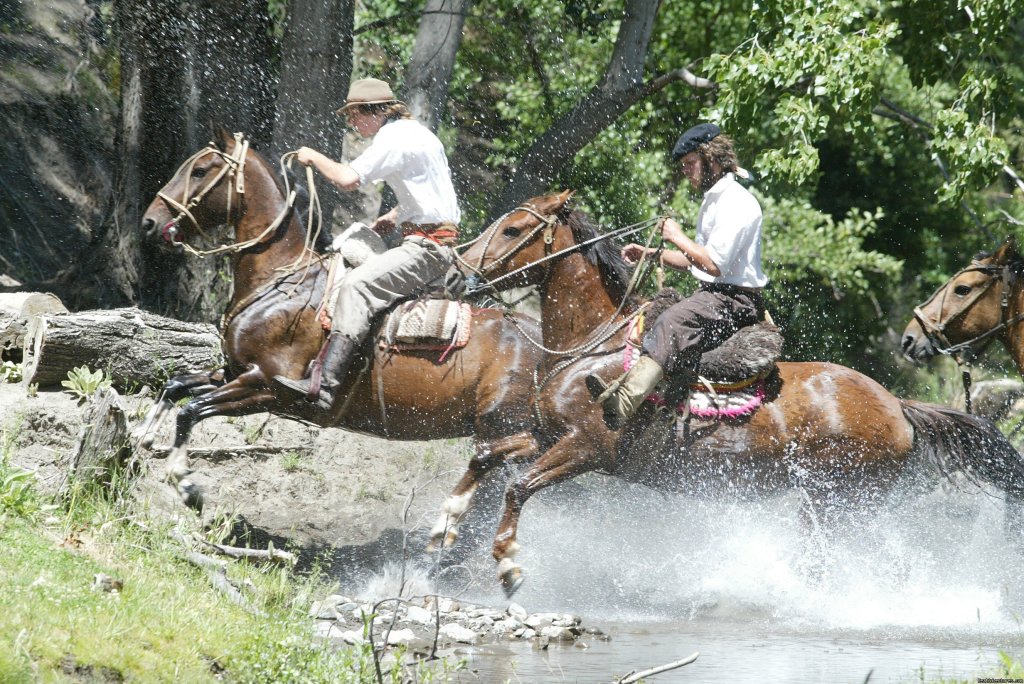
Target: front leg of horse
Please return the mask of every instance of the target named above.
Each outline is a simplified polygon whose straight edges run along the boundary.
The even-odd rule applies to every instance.
[[[508,487],[505,496],[505,506],[495,539],[492,554],[498,565],[499,579],[507,597],[511,597],[520,587],[524,579],[522,569],[513,559],[520,549],[517,539],[517,527],[523,506],[530,497],[540,490],[598,467],[595,451],[596,445],[574,434],[559,441]]]
[[[472,503],[472,499],[483,477],[495,468],[506,463],[532,458],[538,452],[538,445],[533,433],[525,432],[495,440],[477,443],[476,452],[465,473],[442,506],[442,513],[431,531],[431,537],[426,551],[432,552],[442,548],[449,548],[454,544],[458,536],[458,525],[467,513]]]
[[[166,480],[175,486],[184,503],[193,509],[201,510],[203,503],[202,491],[190,476],[192,472],[188,456],[187,443],[194,425],[204,419],[215,416],[235,416],[252,414],[267,410],[274,400],[274,396],[267,386],[262,373],[255,369],[247,372],[216,390],[207,393],[189,402],[178,412],[175,440],[169,453],[165,468]]]
[[[224,384],[224,369],[176,376],[165,385],[160,398],[151,408],[137,427],[131,432],[131,442],[145,449],[151,448],[157,432],[175,404],[184,397],[196,397],[211,391]]]

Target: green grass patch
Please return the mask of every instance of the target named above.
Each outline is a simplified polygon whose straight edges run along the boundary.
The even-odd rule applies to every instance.
[[[368,646],[340,649],[315,641],[307,611],[312,600],[327,595],[334,588],[315,571],[300,576],[287,568],[231,563],[227,574],[251,605],[246,609],[213,588],[205,571],[182,559],[181,546],[161,523],[139,517],[137,509],[107,489],[77,489],[60,508],[42,500],[24,480],[4,477],[21,472],[8,465],[5,450],[0,456],[0,506],[0,636],[0,682],[120,681],[173,682],[377,682],[372,656]],[[396,669],[385,674],[385,682],[429,681],[445,677],[446,665],[435,668]],[[121,581],[119,592],[93,588],[99,572]],[[120,480],[114,487],[115,492],[128,484]]]

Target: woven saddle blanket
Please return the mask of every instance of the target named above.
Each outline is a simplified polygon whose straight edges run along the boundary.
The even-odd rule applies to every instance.
[[[402,303],[388,315],[380,329],[378,341],[381,348],[396,350],[442,350],[449,351],[463,347],[469,342],[472,326],[472,309],[469,304],[452,300],[423,298]]]

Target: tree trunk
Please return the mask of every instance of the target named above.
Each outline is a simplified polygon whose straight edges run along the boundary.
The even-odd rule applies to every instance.
[[[457,53],[461,43],[465,17],[472,5],[472,0],[428,0],[422,13],[411,57],[405,73],[404,97],[412,112],[418,120],[436,132],[447,101],[448,89]]]
[[[131,388],[145,384],[159,387],[175,374],[213,368],[221,365],[220,338],[214,326],[201,323],[187,323],[153,314],[134,308],[109,310],[99,310],[59,315],[43,314],[31,319],[28,327],[23,375],[25,385],[53,386],[68,378],[68,372],[79,366],[105,371],[117,386]]]
[[[67,313],[67,310],[58,298],[49,293],[27,292],[17,292],[15,293],[0,293],[0,360],[20,362],[23,358],[28,319],[33,316],[46,313]]]
[[[127,438],[127,420],[117,392],[110,387],[95,391],[85,411],[82,429],[78,436],[77,444],[66,469],[65,478],[59,489],[59,496],[63,498],[70,494],[73,484],[110,483],[112,472],[126,464],[130,451]]]
[[[647,83],[643,82],[643,66],[660,1],[642,0],[628,0],[616,39],[613,54],[600,83],[570,111],[553,124],[531,147],[517,166],[515,173],[503,189],[491,210],[492,218],[512,208],[524,200],[542,193],[579,151],[633,104],[675,80],[683,79],[683,70]]]
[[[100,259],[93,260],[96,268],[121,267],[133,289],[133,299],[147,308],[190,320],[215,320],[229,295],[229,284],[217,274],[225,268],[223,260],[200,261],[162,252],[142,242],[138,227],[145,209],[181,162],[213,137],[209,124],[232,126],[264,141],[268,138],[270,101],[268,20],[265,6],[255,0],[177,2],[172,0],[123,0],[115,4],[121,59],[121,121],[118,147],[121,151],[115,220],[118,230],[111,231]]]
[[[334,113],[344,102],[351,77],[353,48],[354,0],[291,0],[288,4],[288,12],[282,45],[273,131],[273,148],[275,157],[303,146],[313,147],[333,159],[342,159],[345,121]],[[339,192],[329,183],[321,179],[317,186],[327,226],[331,226],[331,218],[339,204],[347,217],[357,213],[357,198]]]

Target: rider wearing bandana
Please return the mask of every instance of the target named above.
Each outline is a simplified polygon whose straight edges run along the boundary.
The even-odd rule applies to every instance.
[[[397,226],[404,237],[400,245],[372,257],[346,273],[341,281],[323,364],[322,387],[318,397],[311,397],[312,384],[309,379],[295,380],[276,375],[275,382],[306,395],[322,410],[327,412],[360,347],[369,334],[372,318],[399,300],[419,292],[425,285],[442,279],[454,261],[453,245],[457,242],[460,214],[443,145],[429,129],[413,119],[406,105],[395,98],[388,83],[372,78],[352,82],[345,105],[337,110],[361,136],[372,137],[371,145],[350,164],[339,163],[306,146],[297,152],[298,162],[314,166],[337,187],[351,192],[366,183],[384,181],[392,188],[398,201],[397,207],[377,218],[370,227],[385,236]]]
[[[718,346],[739,328],[756,323],[765,316],[761,290],[768,282],[761,265],[761,209],[757,199],[736,180],[736,174],[746,174],[738,165],[732,141],[715,124],[703,123],[688,129],[676,143],[671,155],[695,191],[704,194],[698,215],[695,239],[690,239],[675,220],[667,217],[661,225],[662,237],[678,249],[663,252],[662,262],[671,268],[689,271],[700,283],[699,289],[661,314],[643,338],[641,357],[611,393],[601,379],[593,375],[588,377],[588,386],[595,395],[605,392],[604,417],[609,427],[616,430],[631,417],[665,374],[694,379],[701,354]],[[623,247],[622,254],[628,263],[652,256],[657,250],[632,243]]]

